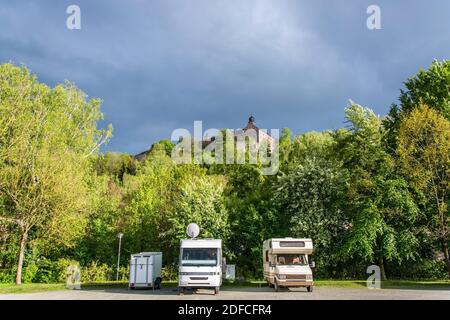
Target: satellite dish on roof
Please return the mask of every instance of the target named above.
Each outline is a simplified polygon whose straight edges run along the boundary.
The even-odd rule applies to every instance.
[[[200,230],[199,226],[195,223],[190,223],[187,227],[186,231],[189,237],[190,236],[192,238],[196,238],[199,234]]]

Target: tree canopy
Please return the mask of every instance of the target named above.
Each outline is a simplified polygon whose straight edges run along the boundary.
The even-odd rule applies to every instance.
[[[117,268],[118,233],[123,233],[120,275],[126,279],[129,254],[146,251],[163,251],[164,279],[176,279],[180,239],[184,237],[187,224],[195,221],[201,227],[201,237],[223,238],[226,261],[235,265],[238,277],[262,279],[262,242],[273,237],[312,237],[315,247],[316,275],[325,278],[364,278],[368,265],[380,265],[383,277],[442,278],[450,274],[449,252],[450,136],[449,101],[449,60],[433,62],[428,70],[421,70],[406,81],[397,104],[392,105],[388,116],[379,116],[372,110],[351,101],[344,110],[345,126],[334,130],[293,133],[288,127],[283,130],[279,141],[280,169],[276,175],[262,175],[262,163],[228,164],[177,164],[171,157],[174,146],[168,139],[154,142],[144,157],[101,151],[101,147],[111,136],[111,128],[98,128],[102,116],[100,99],[87,99],[86,94],[68,81],[52,88],[41,82],[26,67],[9,64],[0,65],[0,281],[62,281],[67,264],[78,263],[82,268],[82,278],[95,281],[112,279],[112,270]]]

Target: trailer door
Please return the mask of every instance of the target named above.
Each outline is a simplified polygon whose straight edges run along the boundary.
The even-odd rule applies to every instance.
[[[129,283],[131,284],[135,284],[136,282],[136,258],[134,257],[132,257],[130,261],[130,272]]]
[[[136,273],[135,275],[136,279],[136,283],[142,284],[143,283],[147,283],[147,269],[148,267],[147,262],[147,258],[142,257],[138,257],[136,260]]]

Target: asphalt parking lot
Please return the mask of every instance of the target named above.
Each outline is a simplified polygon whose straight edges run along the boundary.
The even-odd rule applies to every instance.
[[[212,291],[208,290],[197,290],[196,292],[188,291],[184,296],[179,296],[175,287],[170,287],[159,290],[96,289],[82,290],[73,290],[51,291],[39,293],[5,294],[0,296],[0,300],[225,300],[272,300],[276,299],[297,300],[375,300],[383,299],[386,300],[427,300],[431,299],[446,300],[450,300],[450,290],[434,289],[368,289],[364,288],[358,289],[349,288],[317,287],[310,293],[305,290],[300,288],[290,289],[286,289],[280,292],[276,292],[272,289],[267,287],[229,288],[223,288],[219,295],[214,295]]]

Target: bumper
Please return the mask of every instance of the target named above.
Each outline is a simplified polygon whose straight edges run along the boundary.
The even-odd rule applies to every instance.
[[[196,288],[215,287],[219,287],[221,284],[221,280],[220,276],[180,276],[179,279],[178,286],[181,287]]]
[[[311,281],[295,280],[291,280],[291,279],[289,280],[278,280],[277,282],[280,287],[304,287],[313,286],[315,282]]]
[[[129,283],[129,288],[153,288],[153,283]]]

